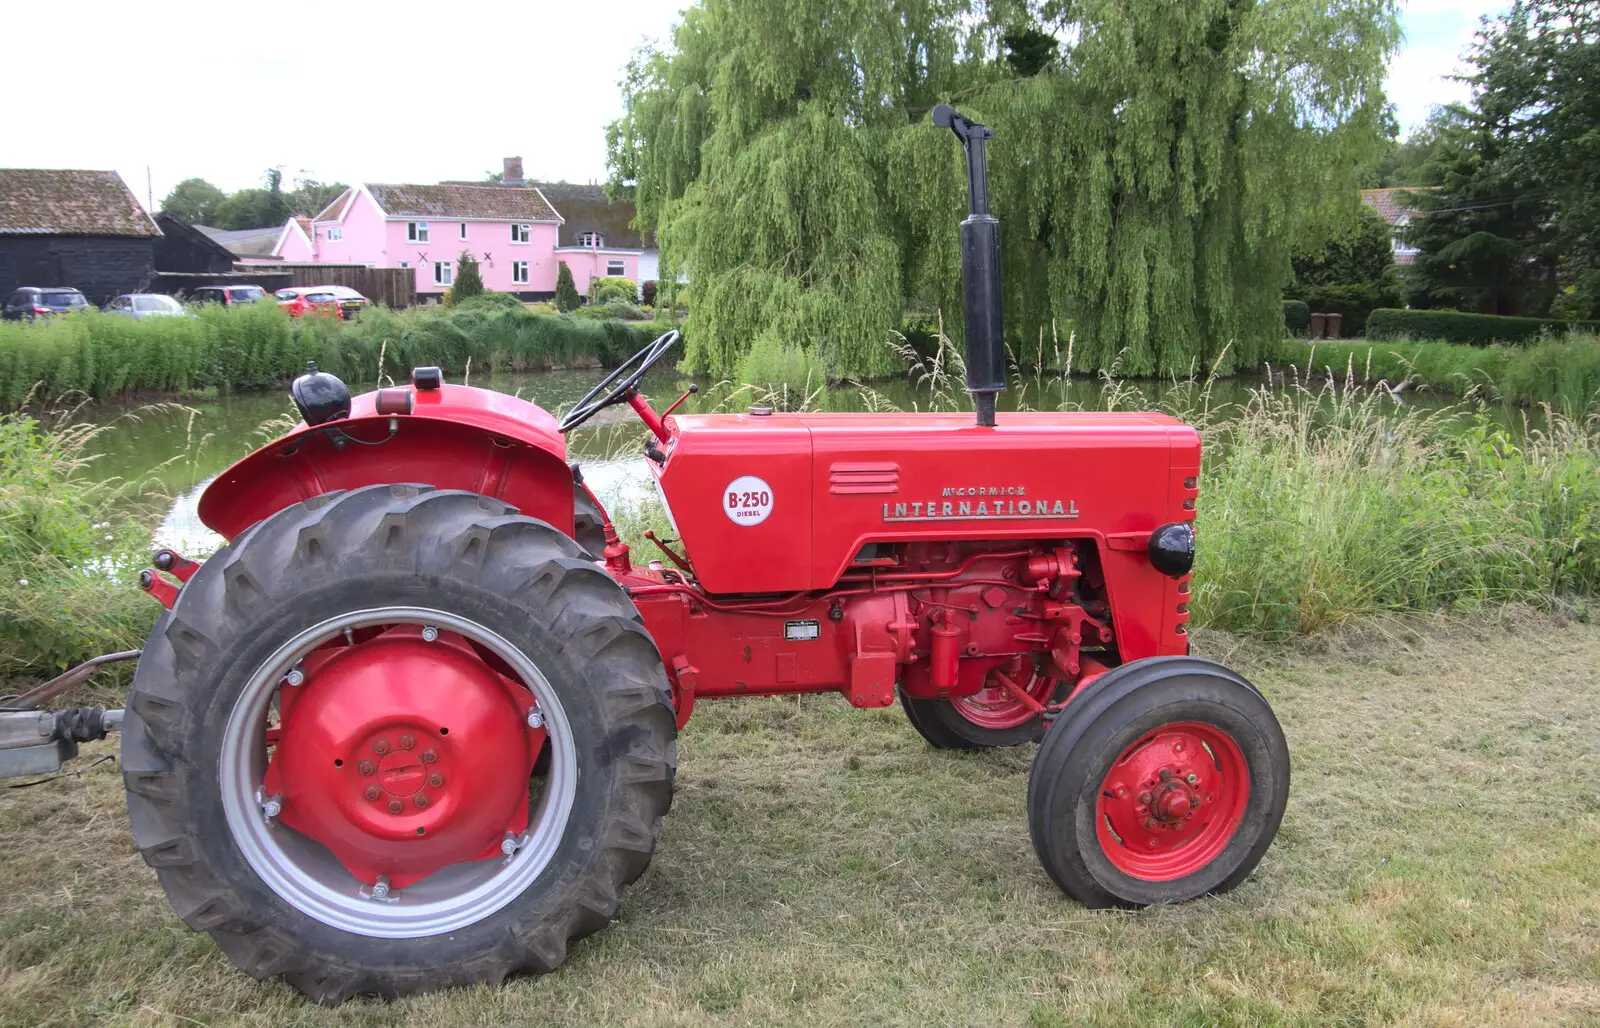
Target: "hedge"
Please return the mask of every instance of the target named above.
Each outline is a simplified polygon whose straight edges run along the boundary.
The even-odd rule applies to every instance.
[[[1282,301],[1283,314],[1286,332],[1291,335],[1304,335],[1309,332],[1310,320],[1310,307],[1306,302],[1299,300],[1286,300]]]
[[[1369,339],[1440,339],[1448,342],[1486,345],[1497,342],[1526,344],[1549,332],[1560,332],[1578,329],[1593,331],[1600,329],[1600,322],[1571,322],[1548,319],[1501,316],[1450,311],[1412,310],[1382,308],[1373,310],[1367,321],[1366,334]]]

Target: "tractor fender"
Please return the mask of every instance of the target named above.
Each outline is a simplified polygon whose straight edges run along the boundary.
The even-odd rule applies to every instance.
[[[518,397],[472,387],[446,384],[435,390],[383,389],[384,394],[411,393],[410,413],[378,414],[376,391],[354,397],[350,417],[314,426],[301,423],[283,437],[265,445],[218,475],[203,493],[197,509],[202,523],[230,541],[251,525],[291,505],[325,493],[387,483],[422,483],[441,489],[466,490],[501,500],[571,536],[574,530],[574,481],[565,458],[565,444],[555,419],[543,409]],[[393,396],[386,396],[385,410],[398,409]]]

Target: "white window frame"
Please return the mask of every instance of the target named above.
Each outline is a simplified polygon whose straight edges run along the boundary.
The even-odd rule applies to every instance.
[[[589,231],[580,234],[578,238],[578,245],[582,247],[599,249],[604,246],[604,238],[601,233],[594,231]]]
[[[425,221],[418,222],[408,222],[407,239],[409,243],[429,243],[429,223]]]
[[[343,238],[343,234],[342,227],[334,226],[328,226],[325,231],[325,238],[327,242],[341,242]]]
[[[531,241],[531,223],[512,223],[510,227],[510,241],[512,245],[529,245]]]
[[[529,262],[525,260],[512,262],[512,280],[513,284],[528,284],[529,280]]]
[[[460,231],[459,238],[462,240],[468,240],[468,223],[464,221],[460,223]]]
[[[448,287],[453,284],[453,261],[434,261],[434,284]]]
[[[620,259],[608,259],[607,264],[606,277],[626,277],[626,260]]]

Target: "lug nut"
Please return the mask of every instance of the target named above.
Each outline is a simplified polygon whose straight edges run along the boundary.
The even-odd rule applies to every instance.
[[[1152,801],[1152,794],[1147,791],[1140,793],[1138,799],[1140,804],[1147,805]]]
[[[439,634],[439,630],[434,626],[429,625],[423,627],[422,634],[422,638],[425,642],[432,643],[438,640]]]
[[[379,875],[376,880],[370,891],[371,898],[375,900],[383,900],[388,897],[390,890],[390,881],[387,875]]]
[[[541,713],[535,708],[529,710],[527,717],[527,723],[530,728],[538,728],[542,727],[544,723],[544,719]]]
[[[424,750],[421,754],[421,759],[425,762],[430,763],[436,761],[438,757],[437,753],[434,749],[430,748]]]
[[[375,801],[379,799],[381,795],[381,790],[375,785],[369,785],[364,792],[365,797],[370,801]]]
[[[415,738],[409,734],[403,734],[399,739],[399,744],[402,749],[409,750],[415,746]]]
[[[1199,779],[1197,773],[1191,772],[1184,776],[1184,780],[1189,784],[1192,785],[1197,783]]]
[[[423,793],[419,793],[414,796],[413,801],[418,808],[425,808],[428,804],[429,800],[427,794]]]
[[[513,855],[518,847],[517,837],[508,832],[503,839],[501,847],[502,853],[507,856]]]
[[[264,817],[268,819],[276,818],[282,812],[282,804],[280,796],[274,796],[266,799],[262,804],[262,812]]]
[[[1173,776],[1170,769],[1163,768],[1159,773],[1161,781],[1170,781]]]
[[[302,667],[297,666],[289,671],[284,680],[285,684],[292,687],[297,687],[303,684],[305,680],[305,674]]]
[[[1184,744],[1181,742],[1176,742],[1173,746],[1173,752],[1181,754],[1184,750]]]
[[[403,811],[404,805],[402,801],[398,799],[391,799],[388,804],[388,809],[391,814],[399,814]]]
[[[434,772],[429,775],[427,780],[430,787],[438,788],[444,784],[444,777],[438,772]]]
[[[375,765],[370,759],[363,759],[358,763],[357,768],[360,775],[367,776],[372,775],[375,771]]]
[[[381,738],[373,743],[373,752],[380,756],[387,754],[390,748],[387,740]]]

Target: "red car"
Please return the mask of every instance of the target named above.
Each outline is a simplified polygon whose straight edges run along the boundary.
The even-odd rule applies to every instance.
[[[295,317],[302,317],[308,314],[340,316],[339,299],[330,293],[301,288],[280,290],[275,295],[279,307]]]
[[[295,317],[301,317],[308,313],[332,314],[348,319],[357,311],[369,304],[369,300],[353,289],[337,286],[311,286],[307,287],[292,287],[279,290],[274,294],[279,305]]]

